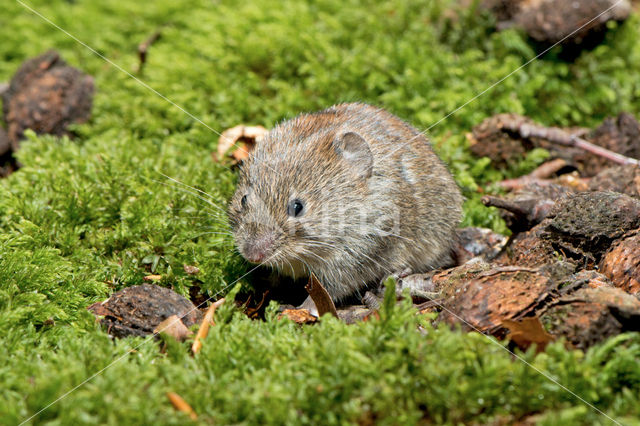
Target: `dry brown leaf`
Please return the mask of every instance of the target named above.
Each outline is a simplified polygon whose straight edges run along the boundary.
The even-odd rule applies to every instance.
[[[205,338],[208,334],[209,326],[211,325],[215,325],[213,318],[215,311],[226,300],[222,297],[221,299],[211,304],[206,313],[203,319],[200,327],[197,333],[193,344],[192,345],[192,353],[194,354],[198,353],[202,346],[201,340]]]
[[[158,334],[163,333],[168,335],[172,337],[181,342],[185,340],[194,333],[186,327],[180,318],[176,315],[171,315],[155,327],[154,332]]]
[[[279,318],[288,317],[292,321],[296,322],[298,324],[304,324],[313,323],[317,321],[316,317],[310,314],[310,312],[306,309],[286,309],[280,314]]]
[[[145,282],[146,281],[158,281],[162,279],[162,276],[160,275],[148,275],[144,277]]]
[[[167,392],[167,396],[174,408],[182,412],[187,413],[192,420],[197,420],[197,416],[195,412],[191,406],[180,396],[174,392]]]
[[[530,345],[535,343],[537,352],[542,352],[546,348],[547,344],[555,340],[553,336],[547,333],[538,317],[525,317],[521,321],[505,320],[502,323],[510,332],[509,336],[514,343],[520,348],[526,350]]]
[[[319,318],[326,313],[330,313],[337,318],[338,316],[335,306],[329,294],[314,274],[312,273],[309,278],[309,280],[305,288],[316,306]]]
[[[258,144],[267,131],[263,126],[251,126],[239,125],[232,128],[225,130],[221,135],[219,139],[217,151],[217,160],[221,161],[226,153],[234,146],[238,147],[231,155],[237,163],[247,158],[249,154],[257,142]]]

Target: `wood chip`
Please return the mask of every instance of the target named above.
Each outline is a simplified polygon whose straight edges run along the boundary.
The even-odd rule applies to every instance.
[[[174,392],[167,392],[167,396],[169,400],[176,410],[187,413],[192,420],[197,420],[197,416],[195,412],[191,406],[180,396]]]
[[[158,281],[162,279],[162,276],[160,275],[148,275],[144,277],[145,282],[146,281]]]
[[[215,325],[213,317],[216,309],[226,300],[223,298],[211,304],[206,313],[204,317],[200,327],[197,333],[193,344],[192,345],[192,353],[195,354],[199,352],[202,346],[201,340],[205,338],[208,334],[209,326],[211,325]]]

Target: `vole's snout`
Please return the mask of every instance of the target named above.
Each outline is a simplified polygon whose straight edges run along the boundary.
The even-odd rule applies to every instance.
[[[243,246],[243,253],[246,259],[254,263],[260,263],[267,259],[273,252],[274,244],[276,240],[276,234],[272,230],[252,238],[248,239]]]

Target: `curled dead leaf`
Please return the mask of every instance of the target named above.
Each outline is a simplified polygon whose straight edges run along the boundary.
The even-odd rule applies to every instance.
[[[314,302],[318,312],[319,317],[326,313],[331,313],[334,317],[338,317],[337,311],[333,302],[328,292],[313,273],[309,276],[309,280],[305,288]]]
[[[218,144],[216,160],[220,162],[227,153],[234,145],[237,148],[231,154],[236,164],[237,163],[246,159],[257,143],[259,143],[263,136],[267,133],[267,129],[262,126],[252,126],[238,125],[222,132]]]
[[[163,333],[168,335],[172,337],[181,342],[185,340],[193,334],[193,332],[185,326],[181,319],[176,315],[171,315],[155,327],[153,331],[158,334]]]

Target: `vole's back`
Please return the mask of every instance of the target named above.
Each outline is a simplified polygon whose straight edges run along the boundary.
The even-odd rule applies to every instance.
[[[274,255],[270,265],[289,275],[298,276],[313,271],[321,279],[335,299],[347,296],[367,284],[408,268],[417,272],[439,267],[448,261],[455,228],[461,219],[462,197],[451,175],[420,132],[384,110],[363,104],[341,104],[315,114],[305,114],[283,123],[272,130],[245,165],[230,211],[234,234],[241,252],[251,260],[260,259],[254,253]],[[296,215],[297,205],[303,208]]]

